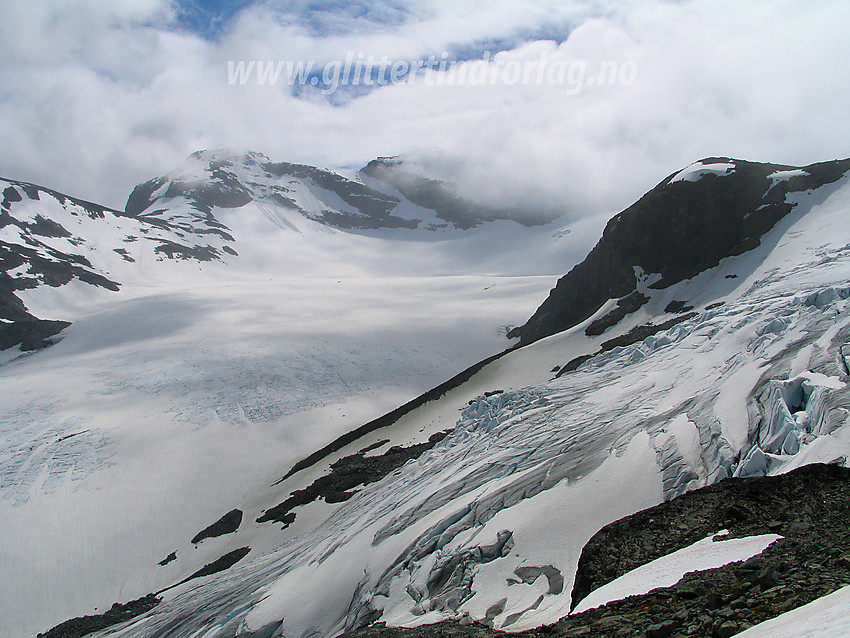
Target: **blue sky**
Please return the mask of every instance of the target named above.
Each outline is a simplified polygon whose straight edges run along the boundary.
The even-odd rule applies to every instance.
[[[250,5],[263,4],[272,8],[280,22],[300,25],[313,36],[322,37],[371,29],[396,26],[406,21],[411,14],[412,3],[389,0],[372,1],[362,0],[297,0],[274,2],[260,2],[256,0],[176,0],[177,10],[176,15],[178,24],[207,38],[217,38],[227,31],[229,24],[241,10]]]
[[[176,16],[178,25],[204,37],[212,39],[216,38],[226,31],[234,16],[245,7],[252,4],[252,0],[176,0],[177,7]]]
[[[228,33],[240,11],[255,5],[270,8],[279,24],[297,25],[312,37],[323,38],[355,34],[366,34],[390,30],[403,24],[428,17],[427,3],[386,0],[286,0],[277,1],[257,0],[175,0],[175,27],[193,32],[208,40],[219,40]],[[469,60],[481,57],[484,52],[494,53],[512,49],[523,43],[540,40],[563,42],[576,25],[575,19],[555,19],[550,22],[519,26],[496,35],[470,40],[461,40],[445,43],[445,48],[451,60]],[[421,55],[426,56],[434,51],[422,51]]]

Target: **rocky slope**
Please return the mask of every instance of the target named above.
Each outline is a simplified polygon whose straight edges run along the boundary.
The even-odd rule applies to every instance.
[[[839,180],[850,167],[850,160],[819,163],[804,167],[783,166],[716,157],[704,159],[668,177],[634,204],[610,220],[599,242],[584,261],[559,280],[547,299],[526,324],[513,330],[508,337],[518,337],[523,345],[567,329],[589,318],[609,300],[617,300],[618,306],[598,323],[588,327],[588,334],[601,332],[647,301],[654,291],[664,289],[716,266],[724,259],[750,251],[758,246],[763,235],[797,206],[792,194],[807,192]]]

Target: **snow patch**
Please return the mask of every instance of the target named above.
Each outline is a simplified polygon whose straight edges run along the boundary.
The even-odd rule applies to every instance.
[[[701,162],[697,162],[676,174],[670,179],[668,183],[673,183],[679,181],[696,182],[706,175],[725,176],[729,174],[735,170],[735,165],[732,163],[719,163],[705,164]]]
[[[792,178],[809,176],[809,173],[801,169],[797,169],[793,170],[789,170],[777,171],[767,176],[771,179],[774,185],[779,182],[786,181]]]
[[[697,542],[692,545],[652,561],[633,570],[597,589],[583,599],[572,613],[578,613],[632,596],[645,594],[655,589],[673,586],[688,572],[709,570],[731,563],[746,560],[761,553],[771,544],[782,537],[774,534],[768,534],[728,540],[715,540],[717,536],[724,535],[725,531],[721,531]]]

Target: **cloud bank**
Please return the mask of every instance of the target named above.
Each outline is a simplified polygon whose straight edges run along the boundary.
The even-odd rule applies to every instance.
[[[377,156],[400,154],[459,184],[461,193],[491,204],[560,211],[573,217],[622,209],[667,174],[699,158],[716,154],[796,165],[850,155],[850,78],[844,68],[850,49],[844,26],[850,21],[850,5],[845,2],[733,2],[724,0],[525,2],[510,0],[428,1],[272,1],[247,3],[235,14],[216,13],[219,4],[138,0],[110,3],[88,0],[48,3],[13,0],[0,5],[0,175],[32,181],[121,208],[134,184],[174,169],[191,152],[205,147],[260,151],[278,161],[294,161],[353,171]],[[313,61],[320,66],[353,55],[398,60],[449,59],[459,68],[520,66],[539,59],[585,65],[591,78],[601,63],[632,64],[636,71],[630,82],[563,84],[529,81],[485,83],[440,82],[440,70],[421,70],[415,81],[343,88],[329,97],[308,85],[228,83],[228,60]]]

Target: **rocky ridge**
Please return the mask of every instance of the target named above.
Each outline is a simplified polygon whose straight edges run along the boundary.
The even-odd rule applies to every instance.
[[[526,323],[508,333],[509,338],[519,337],[521,344],[526,344],[567,329],[589,318],[609,300],[619,300],[609,320],[591,325],[596,329],[609,327],[647,301],[653,291],[667,288],[717,265],[725,258],[742,254],[759,246],[760,238],[795,207],[794,194],[814,189],[838,181],[850,168],[850,159],[813,164],[802,168],[716,157],[704,159],[669,176],[635,203],[609,221],[601,238],[586,259],[561,278],[546,300]]]

